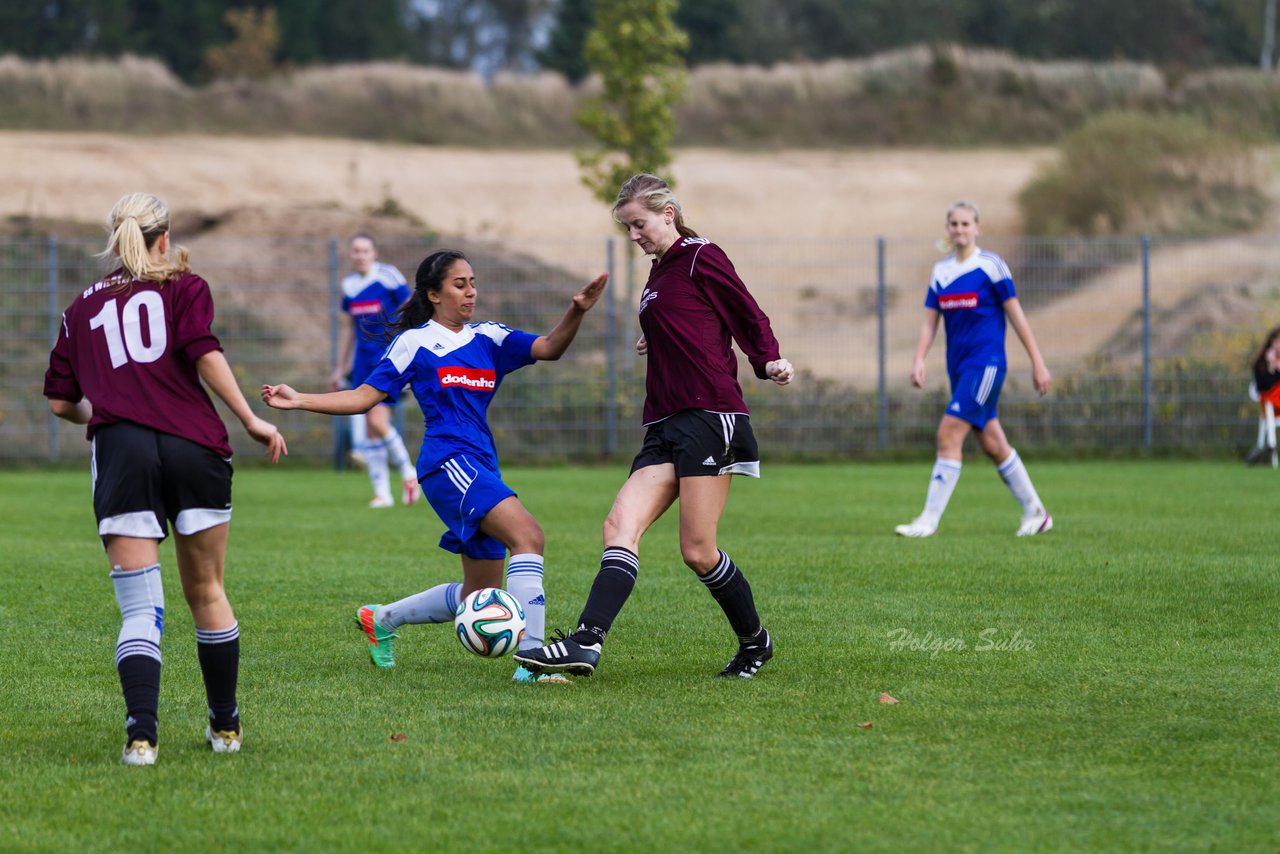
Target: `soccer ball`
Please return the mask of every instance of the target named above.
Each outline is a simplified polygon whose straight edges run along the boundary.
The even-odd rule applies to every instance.
[[[456,634],[462,646],[471,652],[484,657],[500,657],[514,650],[524,634],[526,623],[523,611],[516,599],[507,591],[496,588],[483,588],[470,593],[459,606],[456,612],[455,621]]]

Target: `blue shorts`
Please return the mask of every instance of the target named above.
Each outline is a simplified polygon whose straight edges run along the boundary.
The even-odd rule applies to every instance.
[[[502,481],[500,473],[476,464],[469,455],[461,454],[445,461],[420,480],[424,496],[447,528],[439,543],[441,549],[476,559],[505,559],[508,549],[501,541],[480,532],[481,519],[497,504],[516,493]]]
[[[992,365],[965,370],[958,375],[951,375],[952,397],[945,414],[967,421],[979,430],[983,430],[987,422],[997,418],[997,405],[1007,369],[1006,365]]]

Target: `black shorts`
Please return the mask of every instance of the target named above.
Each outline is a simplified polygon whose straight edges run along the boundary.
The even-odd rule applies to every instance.
[[[176,532],[186,536],[230,521],[232,464],[213,450],[191,441],[129,422],[121,422],[98,429],[93,437],[91,462],[94,508],[100,536],[115,535],[162,540],[168,536],[167,522],[171,521]]]
[[[759,454],[748,416],[744,414],[724,414],[701,410],[684,410],[649,426],[641,449],[633,461],[631,472],[653,465],[673,462],[678,477],[738,474],[759,478]]]

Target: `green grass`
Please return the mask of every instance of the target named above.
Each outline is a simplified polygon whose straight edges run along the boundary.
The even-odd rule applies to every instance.
[[[764,481],[737,481],[719,539],[747,572],[779,654],[754,682],[712,680],[735,646],[718,608],[680,563],[673,517],[661,520],[645,541],[638,587],[611,634],[598,674],[571,687],[512,685],[510,663],[467,656],[443,626],[409,627],[402,632],[395,671],[374,670],[350,621],[355,608],[458,578],[457,560],[434,547],[441,527],[427,509],[363,510],[368,485],[362,475],[245,467],[238,475],[227,586],[244,634],[240,698],[248,737],[239,756],[211,756],[202,739],[204,709],[190,617],[181,600],[171,543],[163,548],[168,605],[159,765],[147,770],[120,767],[123,709],[111,660],[119,618],[93,530],[87,475],[62,471],[0,473],[0,615],[7,625],[0,674],[0,847],[6,850],[320,850],[354,846],[397,849],[606,851],[1065,850],[1274,850],[1280,841],[1274,771],[1280,764],[1280,697],[1276,676],[1275,473],[1223,462],[1029,463],[1058,526],[1046,537],[1015,539],[1016,507],[986,462],[970,463],[937,538],[906,542],[889,533],[919,510],[927,464],[766,466]],[[547,531],[549,623],[565,626],[577,616],[599,559],[599,525],[624,472],[612,469],[512,469],[506,474]],[[980,649],[986,636],[1006,648]],[[882,706],[882,690],[902,700]]]

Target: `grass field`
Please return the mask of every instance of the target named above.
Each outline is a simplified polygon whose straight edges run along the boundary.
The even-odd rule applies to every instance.
[[[720,538],[747,573],[779,654],[754,682],[712,680],[735,646],[717,606],[680,564],[673,519],[663,519],[645,541],[638,587],[610,636],[598,674],[571,686],[512,685],[510,663],[467,656],[443,626],[406,627],[393,672],[373,669],[350,617],[359,603],[392,599],[458,576],[455,559],[434,547],[441,526],[424,508],[367,512],[364,475],[247,467],[238,474],[227,586],[244,635],[240,697],[247,739],[240,755],[211,756],[202,738],[204,709],[190,616],[182,602],[170,543],[163,550],[168,604],[159,765],[146,770],[119,766],[123,709],[111,660],[119,619],[93,529],[87,474],[67,471],[0,473],[0,614],[7,626],[0,667],[0,848],[7,850],[443,850],[447,851],[1276,850],[1280,845],[1280,803],[1274,795],[1280,744],[1276,614],[1280,591],[1272,533],[1277,474],[1225,462],[1035,463],[1030,470],[1057,521],[1053,533],[1018,541],[1016,507],[987,463],[969,465],[937,538],[906,542],[890,533],[919,510],[927,464],[767,466],[762,482],[737,482]],[[599,560],[599,524],[623,473],[613,469],[511,469],[506,475],[547,530],[549,623],[563,626],[575,619]]]

